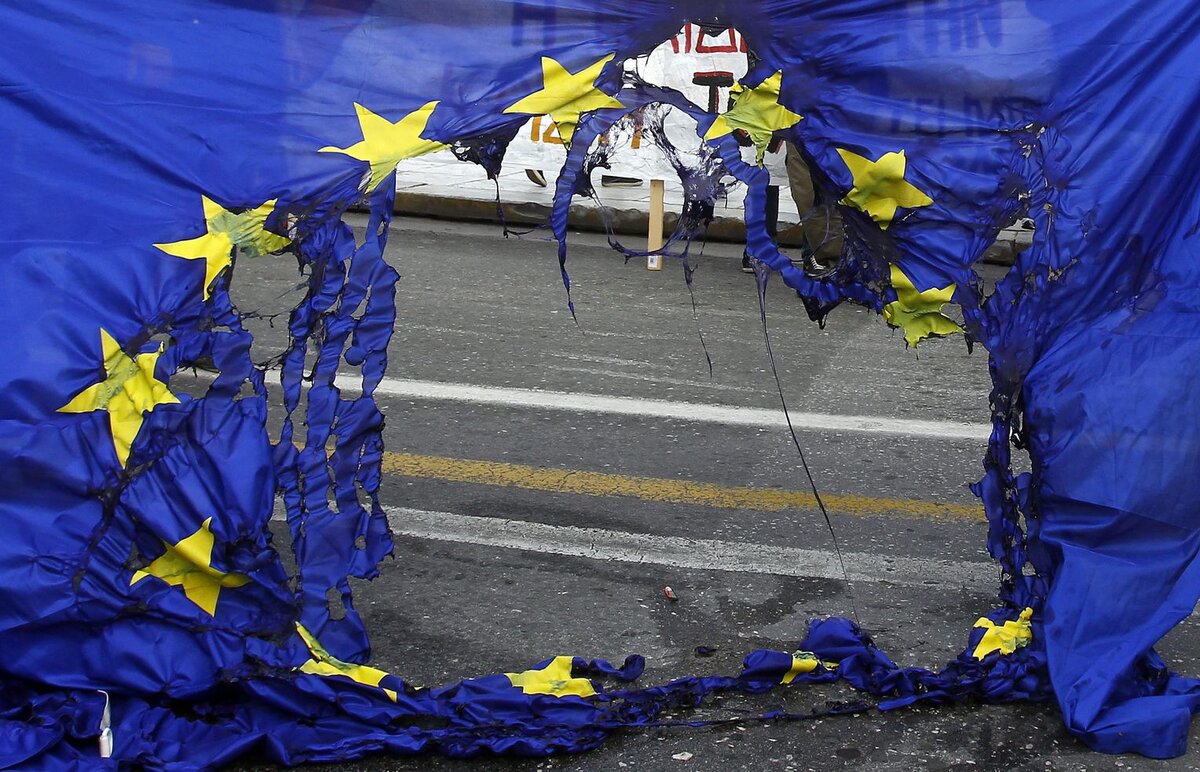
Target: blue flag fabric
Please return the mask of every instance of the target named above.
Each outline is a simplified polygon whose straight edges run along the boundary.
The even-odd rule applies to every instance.
[[[349,759],[372,750],[543,753],[591,748],[615,728],[655,723],[666,709],[726,688],[757,692],[783,683],[843,679],[893,708],[921,699],[1057,699],[1069,729],[1099,751],[1182,754],[1200,683],[1170,672],[1152,646],[1193,609],[1200,592],[1196,393],[1200,123],[1193,62],[1200,60],[1198,17],[1181,2],[784,0],[578,0],[74,3],[40,0],[0,10],[6,40],[0,51],[0,252],[4,263],[0,320],[0,522],[0,766],[215,765],[257,748],[284,762]],[[396,273],[383,258],[396,163],[446,145],[495,172],[509,140],[530,115],[550,114],[570,144],[551,217],[566,285],[566,208],[589,191],[595,138],[635,108],[661,103],[695,116],[715,165],[688,178],[696,228],[727,177],[747,185],[748,250],[801,294],[814,317],[847,299],[881,310],[895,323],[945,331],[935,310],[947,299],[961,306],[966,332],[990,352],[994,430],[977,491],[989,515],[989,550],[1002,567],[1001,608],[977,622],[963,656],[939,672],[899,668],[844,619],[815,624],[800,653],[755,652],[740,676],[686,679],[660,687],[602,690],[592,677],[633,677],[638,669],[557,657],[527,671],[423,690],[368,666],[369,641],[350,592],[349,577],[371,578],[392,546],[378,498],[382,417],[371,396],[385,369]],[[825,201],[843,209],[847,241],[833,276],[815,280],[777,251],[765,224],[766,171],[741,159],[737,130],[754,142],[785,135],[803,150]],[[758,57],[730,114],[711,115],[676,92],[623,75],[621,62],[657,46],[689,20],[739,29]],[[266,375],[228,290],[238,262],[286,252],[300,263],[309,291],[289,319],[290,345],[279,364],[286,419],[277,435],[268,434]],[[972,267],[1001,228],[1022,214],[1036,221],[1036,241],[998,286],[985,288]],[[290,576],[266,529],[278,493],[286,507],[296,567]],[[361,244],[339,217],[365,199],[372,219]],[[199,366],[216,373],[200,397],[183,393],[183,370]],[[1033,473],[1013,474],[1012,448],[1028,450]],[[346,614],[330,616],[328,593],[340,595]]]

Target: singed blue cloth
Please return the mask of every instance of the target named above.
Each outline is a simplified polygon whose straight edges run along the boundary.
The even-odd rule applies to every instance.
[[[572,196],[587,192],[590,141],[632,109],[658,102],[693,114],[703,135],[717,119],[671,90],[623,79],[621,61],[653,49],[691,19],[740,30],[760,61],[744,79],[749,89],[780,73],[778,103],[803,118],[780,131],[801,148],[825,201],[843,203],[847,253],[831,279],[812,279],[780,253],[766,232],[766,171],[742,160],[735,135],[716,132],[710,142],[723,172],[747,184],[748,249],[821,314],[844,299],[882,309],[897,298],[889,274],[894,263],[920,291],[951,286],[968,334],[989,350],[995,427],[977,491],[989,515],[989,549],[1005,570],[996,624],[1032,607],[1032,642],[1012,654],[965,655],[939,672],[899,668],[844,619],[816,625],[803,646],[831,663],[794,680],[842,678],[893,707],[926,698],[1040,699],[1054,693],[1070,729],[1099,751],[1182,754],[1200,686],[1168,671],[1152,646],[1193,609],[1200,592],[1197,454],[1200,278],[1196,60],[1200,62],[1200,16],[1181,2],[792,0],[405,0],[328,3],[37,0],[0,9],[0,277],[0,523],[0,766],[216,765],[256,747],[285,762],[349,759],[372,750],[543,753],[592,747],[616,727],[651,724],[665,707],[721,689],[771,687],[790,655],[758,652],[741,675],[583,696],[525,692],[501,675],[425,691],[366,668],[370,647],[348,577],[370,578],[392,545],[378,497],[382,417],[371,396],[385,369],[397,274],[382,257],[394,195],[385,152],[363,135],[421,125],[393,143],[452,143],[494,172],[553,63],[571,76],[597,68],[557,188],[552,222],[566,275],[566,213]],[[281,380],[288,417],[278,435],[268,435],[265,378],[227,288],[237,262],[287,251],[304,267],[308,293],[290,317]],[[989,295],[972,268],[1001,228],[1023,213],[1035,220],[1036,240]],[[903,153],[903,183],[886,218],[854,201],[872,179],[858,167]],[[266,529],[277,493],[286,504],[298,576],[290,577]],[[198,365],[217,373],[202,397],[171,388],[177,372]],[[339,215],[365,197],[372,216],[361,244]],[[114,755],[101,763],[97,743],[106,703],[113,727]],[[1012,438],[1029,448],[1033,473],[1012,474]],[[362,394],[339,390],[336,373],[354,372]],[[615,667],[577,662],[580,672],[614,675]],[[329,592],[340,595],[345,615],[330,616]]]

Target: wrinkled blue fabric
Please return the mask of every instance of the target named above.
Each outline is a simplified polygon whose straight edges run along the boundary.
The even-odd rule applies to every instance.
[[[1034,642],[1014,655],[963,656],[938,672],[898,667],[844,619],[815,624],[802,647],[838,665],[796,680],[843,680],[895,708],[919,699],[1057,699],[1069,729],[1098,750],[1164,757],[1183,753],[1200,683],[1172,673],[1152,649],[1200,598],[1196,380],[1200,295],[1197,87],[1200,18],[1182,2],[951,0],[947,2],[724,0],[437,0],[342,3],[112,2],[92,5],[42,0],[0,10],[6,41],[0,49],[0,289],[0,394],[0,681],[0,767],[213,766],[255,749],[284,762],[350,759],[374,750],[543,753],[591,748],[617,727],[650,725],[671,705],[694,704],[712,691],[768,689],[790,654],[752,654],[746,673],[578,698],[523,694],[499,675],[421,691],[388,676],[378,687],[296,670],[312,656],[295,628],[298,622],[337,660],[365,663],[371,651],[348,578],[371,578],[392,546],[379,501],[382,415],[371,396],[385,369],[397,274],[383,258],[393,193],[390,179],[364,197],[364,162],[320,149],[360,140],[355,102],[393,121],[437,99],[425,138],[466,144],[493,174],[523,116],[503,110],[541,86],[541,57],[552,56],[574,72],[613,55],[595,84],[627,106],[585,114],[558,180],[552,221],[567,289],[566,213],[572,196],[589,193],[588,142],[635,107],[659,102],[694,115],[702,133],[714,119],[669,89],[623,80],[619,62],[655,47],[691,19],[739,29],[760,59],[747,84],[782,71],[782,103],[805,118],[787,133],[810,162],[823,199],[836,203],[854,184],[838,148],[872,158],[904,150],[908,179],[934,202],[899,214],[887,230],[846,207],[846,255],[834,276],[818,282],[790,263],[767,234],[765,171],[744,163],[732,136],[711,143],[725,173],[747,185],[748,249],[821,315],[845,299],[879,309],[894,298],[887,263],[896,262],[921,290],[954,284],[968,334],[989,351],[994,428],[977,491],[989,516],[988,550],[1003,568],[997,623],[1032,607]],[[266,369],[250,360],[250,337],[220,275],[205,299],[203,262],[171,257],[155,247],[203,234],[201,195],[234,212],[277,201],[265,227],[292,240],[289,256],[301,265],[308,292],[291,314],[280,379],[287,417],[277,435],[268,433]],[[193,365],[217,371],[206,392],[147,412],[125,465],[118,463],[105,413],[59,413],[72,397],[101,379],[101,328],[130,356],[162,350],[154,377],[168,384]],[[206,614],[174,585],[133,576],[210,516],[217,569],[249,577]],[[1024,213],[1036,221],[1036,240],[994,290],[986,290],[972,267],[1002,227]],[[297,573],[291,577],[266,528],[278,494],[286,506]],[[111,697],[114,757],[96,758],[104,689]],[[361,244],[340,216],[365,197],[371,221]],[[1032,473],[1012,473],[1013,444],[1029,451]],[[335,374],[350,373],[357,391],[345,393]],[[712,187],[693,186],[694,203],[703,204]],[[579,664],[596,677],[619,669]],[[346,613],[330,614],[331,591]]]

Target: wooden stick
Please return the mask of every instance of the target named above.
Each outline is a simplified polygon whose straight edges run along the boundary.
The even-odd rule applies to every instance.
[[[647,251],[653,252],[662,248],[664,242],[663,235],[664,207],[664,181],[659,179],[651,179],[650,184],[650,199],[647,244]],[[657,271],[662,270],[662,256],[658,254],[652,254],[647,257],[647,270]]]

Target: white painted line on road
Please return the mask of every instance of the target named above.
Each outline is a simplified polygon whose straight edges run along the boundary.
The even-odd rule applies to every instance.
[[[741,572],[840,580],[844,577],[835,552],[709,539],[694,539],[455,514],[398,507],[385,507],[391,527],[395,535],[598,560],[644,563],[690,569]],[[843,554],[849,580],[856,582],[885,582],[917,586],[957,587],[982,592],[993,592],[998,585],[999,570],[991,563],[893,557],[867,553],[847,552]]]
[[[752,390],[742,386],[730,384],[680,379],[657,375],[647,375],[642,373],[624,372],[606,369],[568,366],[549,364],[545,366],[557,372],[578,373],[586,375],[594,375],[606,380],[617,379],[635,381],[650,387],[665,385],[682,386],[698,389],[744,393]],[[762,389],[752,389],[757,393],[773,394],[773,392]]]
[[[434,401],[454,401],[478,404],[648,417],[745,426],[770,427],[787,426],[782,410],[548,391],[390,378],[383,378],[376,390],[375,395]],[[791,412],[792,423],[797,429],[810,430],[841,431],[986,441],[991,431],[991,425],[868,416]],[[360,375],[339,375],[337,385],[344,390],[355,391],[361,388]]]

